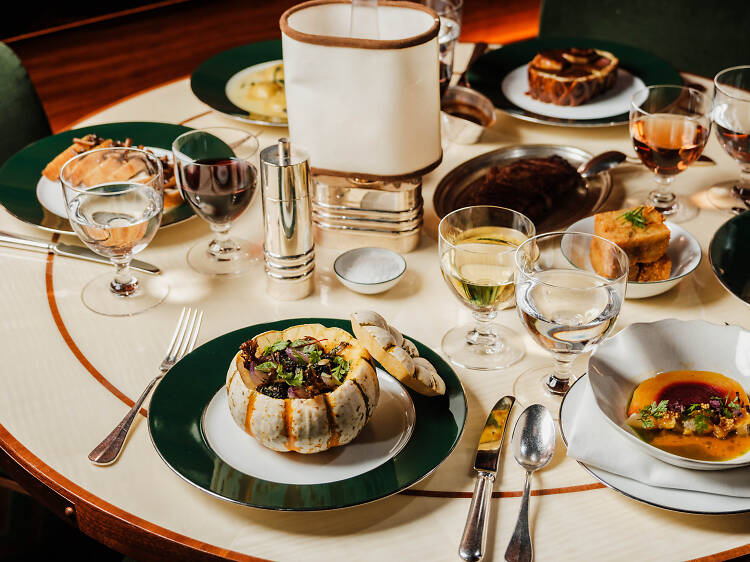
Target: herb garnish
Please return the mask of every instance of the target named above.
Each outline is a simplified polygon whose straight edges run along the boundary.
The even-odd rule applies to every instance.
[[[668,400],[661,400],[658,404],[654,401],[650,405],[643,407],[640,411],[640,419],[642,423],[642,427],[645,429],[650,429],[654,427],[654,419],[662,418],[667,411]]]
[[[337,382],[341,383],[348,372],[350,364],[340,356],[336,356],[332,359],[336,365],[331,371],[331,374]]]
[[[643,208],[645,207],[641,206],[634,209],[625,212],[619,217],[632,224],[635,228],[645,229],[647,225],[646,219],[643,214]]]
[[[271,345],[265,347],[262,353],[262,356],[267,356],[274,352],[278,351],[282,351],[286,349],[289,344],[289,340],[281,340]]]

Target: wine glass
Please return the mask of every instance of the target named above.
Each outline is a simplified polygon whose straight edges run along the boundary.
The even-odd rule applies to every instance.
[[[507,208],[488,206],[476,206],[459,209],[445,216],[439,224],[439,248],[441,268],[445,281],[460,301],[471,309],[475,322],[453,328],[442,339],[442,348],[451,361],[464,368],[478,370],[493,370],[505,368],[519,361],[524,355],[523,346],[515,332],[493,322],[500,307],[511,303],[514,295],[514,253],[519,244],[536,233],[532,221],[522,214]]]
[[[741,165],[739,182],[734,185],[731,191],[720,188],[714,188],[708,192],[712,202],[718,206],[734,210],[738,204],[750,208],[750,65],[728,68],[718,73],[714,79],[715,84],[712,116],[716,129],[716,135],[724,150]]]
[[[209,223],[214,235],[209,242],[200,241],[189,250],[187,256],[188,264],[198,272],[211,275],[239,275],[247,272],[260,257],[260,245],[228,235],[233,223],[247,208],[251,202],[257,186],[257,166],[251,162],[258,150],[258,141],[254,135],[246,131],[229,127],[213,127],[184,133],[175,139],[172,146],[174,158],[176,183],[182,195],[197,215]]]
[[[683,198],[677,197],[670,187],[675,175],[683,171],[700,156],[709,137],[711,125],[711,105],[709,97],[690,87],[667,85],[657,85],[644,88],[636,92],[631,100],[630,119],[630,133],[636,152],[645,166],[654,173],[656,187],[647,194],[640,193],[633,196],[640,202],[654,207],[674,222],[681,222],[694,217],[699,210]]]
[[[531,370],[520,375],[514,383],[513,392],[521,404],[542,403],[553,412],[558,412],[560,398],[570,387],[572,363],[580,354],[590,351],[608,335],[614,325],[624,299],[628,269],[628,258],[624,251],[614,243],[596,235],[573,232],[558,232],[535,236],[521,244],[515,254],[516,276],[516,306],[521,321],[536,342],[554,355],[554,366]],[[608,275],[601,275],[592,265],[590,257],[592,251],[599,252],[603,259],[597,261]]]
[[[81,295],[83,303],[94,312],[110,316],[124,316],[137,314],[158,304],[167,296],[170,287],[159,277],[136,278],[129,267],[133,255],[144,249],[153,238],[160,226],[163,209],[163,172],[161,162],[155,155],[143,150],[126,147],[114,147],[87,151],[67,161],[59,172],[67,211],[71,226],[80,239],[94,252],[111,260],[116,269],[114,277],[110,274],[98,276],[85,285]]]
[[[463,0],[419,0],[418,2],[434,10],[440,18],[440,26],[438,36],[439,54],[438,52],[440,92],[441,98],[449,84],[452,76],[455,46],[457,44],[461,29],[463,5]]]

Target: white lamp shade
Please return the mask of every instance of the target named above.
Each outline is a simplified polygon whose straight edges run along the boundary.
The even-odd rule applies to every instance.
[[[311,165],[314,172],[368,178],[403,178],[419,176],[436,167],[441,162],[438,48],[437,35],[440,22],[436,14],[423,6],[407,2],[380,2],[378,9],[379,39],[349,38],[351,2],[339,0],[314,0],[293,7],[282,15],[281,22],[286,97],[290,136],[293,144],[304,147],[310,154]]]

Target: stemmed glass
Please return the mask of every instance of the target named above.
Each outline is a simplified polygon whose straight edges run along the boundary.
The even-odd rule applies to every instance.
[[[421,0],[417,3],[423,4],[437,12],[440,19],[440,26],[438,35],[439,55],[439,70],[440,90],[441,98],[449,84],[452,76],[455,46],[461,31],[463,0]]]
[[[81,295],[83,303],[95,313],[112,316],[124,316],[137,314],[158,304],[168,295],[169,287],[163,279],[156,277],[136,278],[129,267],[133,255],[144,249],[154,237],[160,225],[163,209],[163,172],[161,163],[157,157],[145,151],[133,148],[119,147],[87,151],[67,161],[59,172],[67,211],[71,226],[80,239],[94,252],[110,259],[116,268],[115,275],[107,274],[95,278],[85,285]]]
[[[514,383],[513,392],[521,404],[542,403],[553,412],[558,412],[560,397],[568,390],[571,379],[572,362],[581,354],[590,351],[607,336],[614,326],[625,295],[628,267],[628,257],[619,246],[599,236],[575,232],[537,235],[521,244],[515,254],[516,276],[516,306],[521,321],[533,338],[544,348],[553,354],[555,366],[528,371],[519,376]],[[590,256],[592,251],[598,252],[604,258],[597,261],[608,275],[602,275],[593,268]]]
[[[711,103],[709,97],[696,90],[685,86],[657,85],[638,90],[632,98],[630,113],[630,133],[636,152],[645,166],[654,173],[656,188],[650,191],[646,197],[644,193],[633,196],[638,200],[654,207],[675,222],[688,220],[697,214],[697,208],[675,194],[670,188],[675,175],[683,171],[700,156],[709,137],[711,125]]]
[[[722,207],[722,199],[729,203],[728,207],[732,209],[739,203],[750,209],[750,65],[728,68],[718,73],[714,80],[713,121],[716,126],[716,135],[724,150],[740,164],[740,178],[738,183],[733,186],[732,193],[733,197],[717,197],[722,188],[713,188],[708,194],[717,206]]]
[[[530,219],[520,213],[506,208],[490,206],[474,206],[456,210],[444,217],[439,226],[439,248],[441,268],[445,281],[462,303],[472,310],[475,322],[454,328],[445,334],[442,343],[443,350],[454,363],[467,369],[484,370],[502,369],[515,363],[523,357],[524,349],[516,333],[494,322],[500,307],[511,303],[514,295],[514,253],[519,244],[535,233],[535,228]]]
[[[239,275],[247,272],[259,258],[261,246],[229,235],[232,224],[247,208],[251,202],[257,186],[257,166],[251,162],[258,150],[258,141],[254,135],[243,130],[227,127],[213,127],[184,133],[175,139],[172,146],[174,159],[176,182],[184,199],[188,202],[197,215],[209,223],[214,236],[208,243],[200,241],[188,251],[187,260],[189,265],[198,272],[211,275]]]

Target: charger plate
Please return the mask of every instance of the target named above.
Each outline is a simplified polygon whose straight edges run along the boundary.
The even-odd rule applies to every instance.
[[[192,74],[190,84],[192,90],[196,97],[213,109],[232,119],[246,123],[277,127],[287,127],[287,123],[278,121],[266,116],[253,114],[235,105],[226,94],[226,86],[232,77],[249,68],[282,58],[281,40],[277,39],[244,45],[222,52],[201,63]]]
[[[646,504],[673,511],[699,514],[718,515],[750,512],[750,498],[736,497],[685,490],[652,486],[623,476],[611,473],[578,461],[593,477],[603,484],[627,497]],[[561,435],[566,447],[568,443],[565,432],[570,433],[575,417],[584,399],[586,386],[583,382],[587,374],[575,381],[562,400],[559,415]],[[613,441],[606,444],[611,454],[618,455],[617,442]],[[653,457],[649,462],[658,463],[663,462]]]
[[[468,70],[468,80],[472,87],[491,99],[496,108],[514,117],[528,121],[566,127],[597,127],[618,125],[629,121],[629,105],[633,89],[640,85],[667,84],[682,84],[682,77],[669,63],[653,54],[631,46],[613,42],[579,38],[556,38],[538,38],[514,43],[486,53],[477,59]],[[618,81],[625,79],[630,83],[621,84],[619,93],[614,89],[576,108],[571,108],[538,102],[525,95],[528,88],[525,67],[540,50],[569,47],[596,48],[611,52],[619,59],[619,68],[624,70]],[[511,97],[525,106],[513,102],[506,94]],[[537,112],[534,107],[542,107]]]
[[[173,140],[181,134],[192,129],[188,127],[166,123],[150,122],[120,122],[88,126],[63,132],[45,138],[28,145],[10,158],[0,169],[0,203],[11,214],[22,221],[45,230],[67,234],[74,233],[67,218],[54,213],[41,204],[37,194],[37,187],[40,182],[42,170],[52,159],[72,144],[74,138],[79,138],[93,132],[106,139],[123,140],[130,137],[135,144],[162,149],[170,153]],[[177,224],[194,216],[190,206],[184,202],[163,214],[161,227]],[[54,183],[44,179],[49,187],[54,187]]]
[[[350,321],[330,318],[295,318],[250,326],[221,336],[204,344],[186,356],[169,371],[154,392],[149,409],[149,431],[155,448],[167,465],[190,484],[221,499],[254,507],[276,510],[305,511],[334,509],[358,505],[389,496],[411,486],[432,472],[454,449],[464,428],[467,406],[461,383],[451,368],[434,351],[411,338],[421,355],[433,364],[446,384],[446,395],[438,397],[425,397],[408,390],[415,414],[411,436],[405,444],[396,439],[396,447],[402,447],[395,455],[363,473],[343,477],[341,472],[331,472],[331,477],[339,480],[316,483],[295,483],[272,481],[238,470],[241,461],[233,461],[231,466],[210,444],[220,448],[214,428],[207,431],[206,420],[214,415],[220,390],[225,383],[227,367],[242,342],[268,330],[283,330],[293,325],[315,323],[351,331]],[[315,463],[314,455],[300,455],[296,453],[275,453],[299,461],[298,470],[305,471],[307,463]],[[326,480],[325,466],[319,464],[313,468],[322,474],[313,478],[302,476],[299,480]],[[279,476],[277,480],[288,480],[290,476]],[[348,454],[343,446],[340,455]]]

